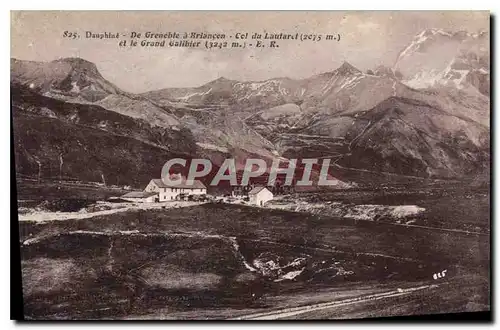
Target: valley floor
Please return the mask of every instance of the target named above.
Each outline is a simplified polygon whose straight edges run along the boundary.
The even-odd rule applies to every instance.
[[[150,208],[132,207],[122,211],[60,221],[33,221],[26,218],[19,223],[25,309],[26,317],[32,319],[268,319],[338,319],[489,310],[490,247],[489,226],[489,193],[484,191],[420,191],[392,193],[389,204],[379,192],[338,192],[321,195],[325,202],[351,204],[344,211],[356,206],[372,203],[379,205],[416,205],[425,209],[415,220],[438,227],[410,226],[392,223],[392,219],[385,217],[361,221],[338,214],[308,212],[212,203],[171,208]],[[299,200],[317,203],[319,197],[303,195]],[[481,228],[476,232],[463,232],[464,225]],[[445,278],[434,279],[433,274],[447,270]],[[472,219],[464,209],[476,205]]]

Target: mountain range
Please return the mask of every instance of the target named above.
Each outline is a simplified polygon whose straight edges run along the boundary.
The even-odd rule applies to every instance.
[[[11,89],[17,174],[28,176],[56,177],[61,176],[90,181],[105,181],[112,184],[129,184],[140,186],[159,173],[164,162],[174,156],[210,158],[217,166],[227,157],[236,158],[240,170],[247,157],[260,157],[269,161],[278,158],[285,162],[291,158],[332,158],[331,174],[339,179],[339,187],[348,186],[347,180],[362,184],[366,177],[352,176],[346,173],[385,173],[395,177],[462,179],[477,176],[489,169],[490,149],[490,98],[489,35],[486,31],[474,34],[430,29],[418,34],[400,53],[393,67],[380,66],[364,72],[346,62],[334,70],[304,79],[278,78],[255,82],[244,82],[221,78],[195,88],[168,88],[137,94],[126,92],[104,78],[93,63],[77,58],[65,58],[46,63],[11,59]]]

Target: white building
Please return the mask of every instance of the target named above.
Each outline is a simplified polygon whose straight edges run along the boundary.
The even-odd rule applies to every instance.
[[[152,179],[146,187],[144,191],[147,192],[157,192],[159,195],[159,202],[174,200],[178,198],[182,194],[187,196],[190,195],[202,195],[207,194],[207,188],[202,182],[198,180],[194,180],[193,185],[188,185],[183,177],[181,183],[177,185],[167,185],[163,180],[159,179]]]
[[[254,188],[248,193],[249,197],[249,200],[250,204],[259,205],[257,206],[262,206],[268,201],[273,199],[273,193],[265,187],[261,186],[259,186]]]
[[[132,202],[137,202],[148,203],[157,202],[158,200],[158,193],[156,192],[136,191],[134,191],[126,194],[120,197],[121,199],[126,200]]]

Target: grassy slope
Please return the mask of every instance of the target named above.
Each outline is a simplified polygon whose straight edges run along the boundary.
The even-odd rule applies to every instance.
[[[17,183],[17,200],[32,201],[31,205],[37,205],[40,201],[53,200],[72,199],[83,200],[91,202],[102,201],[107,199],[110,197],[118,197],[130,191],[128,190],[99,186],[88,184],[80,184],[78,183],[70,184],[66,182],[60,183],[56,180],[52,182],[43,182],[42,184],[38,184],[37,182],[25,180],[19,180]]]
[[[39,159],[42,165],[42,178],[57,178],[59,174],[60,156],[62,152],[63,168],[62,175],[78,179],[83,181],[102,182],[103,174],[107,184],[141,186],[146,184],[151,178],[152,173],[159,177],[163,165],[167,160],[179,155],[169,152],[128,137],[112,135],[106,132],[68,124],[52,118],[34,117],[18,117],[14,122],[14,140],[16,147],[16,170],[18,174],[36,177],[38,173],[38,166],[35,159]]]
[[[472,188],[465,183],[443,185],[438,183],[433,186],[422,186],[409,189],[406,185],[386,187],[378,185],[377,190],[364,190],[336,191],[324,192],[320,194],[304,194],[299,197],[311,202],[332,201],[341,202],[345,204],[414,205],[425,208],[425,211],[416,217],[416,224],[420,225],[443,228],[455,229],[486,233],[490,233],[490,198],[489,187]]]
[[[340,250],[384,254],[392,256],[402,256],[408,258],[448,262],[468,260],[471,264],[483,264],[489,262],[489,236],[481,236],[442,232],[418,228],[409,228],[371,223],[360,223],[354,226],[354,221],[309,215],[292,212],[262,209],[242,206],[218,204],[209,204],[195,207],[156,211],[137,211],[117,214],[85,220],[71,220],[43,225],[21,224],[29,232],[33,231],[43,233],[79,230],[110,231],[115,230],[138,230],[142,232],[174,231],[181,232],[203,231],[209,234],[217,234],[255,240],[263,240],[312,246],[321,246],[326,245]]]
[[[42,96],[20,87],[13,86],[12,92],[13,132],[15,154],[16,174],[37,178],[39,169],[38,160],[41,164],[41,178],[70,178],[83,181],[102,182],[103,175],[108,185],[129,185],[141,187],[148,183],[152,175],[159,177],[163,164],[169,159],[179,157],[190,159],[196,151],[195,143],[188,130],[169,130],[151,125],[145,122],[130,118],[94,105],[69,103]],[[62,158],[62,172],[59,171]]]
[[[247,314],[264,309],[282,307],[303,303],[327,301],[332,297],[325,293],[334,290],[336,297],[341,290],[370,293],[381,289],[423,281],[433,282],[431,273],[448,269],[447,278],[456,284],[426,295],[426,302],[415,296],[390,300],[382,304],[354,306],[305,315],[314,318],[361,317],[488,309],[489,237],[402,227],[366,222],[360,222],[281,211],[222,204],[208,204],[194,207],[156,211],[137,211],[83,220],[72,220],[40,224],[21,223],[21,239],[60,234],[41,243],[22,247],[28,313],[34,317],[119,317],[216,318]],[[311,255],[316,260],[326,260],[333,257],[349,270],[355,270],[355,277],[318,282],[289,282],[269,285],[252,275],[235,257],[226,236],[237,236],[241,251],[248,261],[262,252],[269,251],[284,256],[296,257],[304,253]],[[109,232],[138,230],[148,236],[65,234],[77,230]],[[369,256],[362,253],[377,253],[390,256],[417,259],[416,263]],[[197,232],[194,237],[166,238],[164,232]],[[367,291],[358,291],[368,283],[375,284]],[[207,234],[218,234],[223,238],[203,238]],[[92,295],[99,297],[99,302],[92,303]],[[444,304],[440,310],[434,303]],[[402,275],[393,277],[393,271]],[[260,292],[257,298],[251,295]]]

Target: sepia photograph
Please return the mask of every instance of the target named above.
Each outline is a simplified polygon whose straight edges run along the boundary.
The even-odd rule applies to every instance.
[[[490,11],[10,11],[10,80],[11,160],[13,203],[10,225],[14,233],[12,264],[20,268],[10,279],[18,285],[22,320],[368,320],[445,315],[491,318],[491,219]]]

